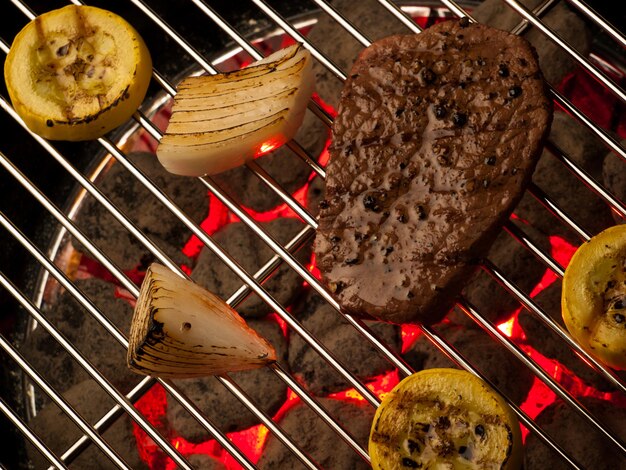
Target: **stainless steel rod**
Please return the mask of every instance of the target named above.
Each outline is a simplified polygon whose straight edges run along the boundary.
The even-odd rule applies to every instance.
[[[525,412],[520,409],[518,405],[501,393],[498,389],[486,376],[481,373],[454,348],[449,344],[431,327],[421,326],[421,330],[430,341],[451,360],[464,369],[480,378],[501,395],[516,414],[523,425],[532,432],[545,444],[553,450],[573,468],[582,470],[582,467],[571,458],[567,454],[558,443],[557,443],[539,427],[535,423]]]
[[[57,468],[64,469],[68,468],[52,451],[41,438],[30,429],[26,423],[22,420],[20,416],[11,409],[1,396],[0,398],[0,410],[5,416],[28,440],[45,458]]]

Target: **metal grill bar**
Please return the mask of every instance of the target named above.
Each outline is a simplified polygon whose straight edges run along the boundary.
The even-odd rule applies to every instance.
[[[281,259],[286,259],[289,263],[290,254],[284,251],[282,247],[278,243],[274,250],[282,256],[274,256],[259,272],[263,271],[265,269],[266,273],[271,272],[281,261],[282,263]],[[291,199],[290,195],[280,188],[276,183],[276,182],[271,179],[271,177],[267,178],[264,178],[262,173],[257,169],[253,167],[252,169],[258,177],[260,177],[269,187],[280,195],[280,192],[283,191],[281,196],[283,200],[289,204],[289,202]],[[158,140],[160,133],[156,132],[150,132],[150,128],[156,129],[146,117],[139,113],[134,117],[139,123],[142,127],[146,128],[154,138]],[[294,205],[293,201],[289,206],[308,223],[312,226],[311,221],[310,215],[307,217],[308,212],[303,208],[296,202]],[[394,11],[399,12],[401,11],[396,6],[389,2],[381,0],[378,1],[390,11]],[[244,287],[239,290],[239,294],[235,293],[234,296],[235,299],[243,299],[246,294],[244,292],[249,292],[250,288]],[[549,261],[549,258],[544,258],[544,255],[547,256],[547,255],[543,254],[539,251],[538,253],[532,249],[532,245],[528,243],[524,243],[527,248],[531,249],[534,253],[538,255],[543,262]],[[329,9],[324,10],[336,19],[337,13],[331,6]],[[572,227],[577,227],[577,225],[573,222],[566,216],[561,218]],[[260,233],[257,233],[263,240],[268,241],[265,239],[270,237],[261,230],[260,229]],[[426,330],[425,332],[428,337],[437,344],[440,344],[437,340],[436,336],[430,336]],[[155,78],[158,82],[162,84],[167,91],[168,84],[167,80],[161,81]],[[261,5],[265,5],[261,1],[253,0],[255,4],[259,5],[259,7],[265,11]],[[619,153],[624,150],[615,142],[618,147],[613,149]],[[303,268],[299,264],[292,259],[292,260],[296,266],[291,267],[295,269],[296,267]],[[540,194],[540,201],[550,203],[549,199],[545,198],[541,198]],[[311,233],[313,232],[307,228],[300,233]],[[579,228],[578,232],[584,236],[586,234],[583,230]],[[471,365],[467,364],[464,365],[460,364],[467,369],[471,369]],[[572,464],[574,464],[561,452],[559,452],[562,456]],[[278,18],[286,23],[290,27],[289,23],[278,15]],[[545,438],[542,432],[538,430],[540,437]],[[591,122],[591,126],[594,127],[600,131],[600,129]],[[554,265],[550,269],[558,269],[558,266]],[[319,4],[325,3],[318,0],[314,0]],[[530,422],[530,427],[534,426],[531,420]],[[365,39],[367,42],[367,38],[364,36],[360,39]],[[378,349],[385,349],[385,345],[381,345],[383,347]],[[240,276],[245,280],[247,281],[245,276]],[[404,372],[406,373],[410,373],[410,369]],[[169,90],[174,93],[173,87]],[[318,410],[314,410],[319,414],[321,412]],[[132,3],[138,4],[134,0],[130,0],[134,2]],[[267,269],[264,268],[267,266],[271,266]],[[552,447],[555,448],[554,444],[552,444]],[[343,22],[343,26],[347,25]],[[217,187],[218,192],[221,191]],[[617,203],[620,204],[620,202],[616,200]],[[363,450],[363,454],[367,455]],[[195,4],[197,1],[193,0]],[[249,221],[253,224],[255,222]],[[312,399],[311,401],[313,404],[314,402]],[[310,406],[312,404],[307,402]],[[548,444],[550,441],[548,437]],[[257,278],[256,274],[254,278]],[[445,345],[445,341],[442,343]],[[166,23],[163,24],[167,26]],[[339,429],[334,429],[337,431]],[[365,455],[360,455],[363,457]],[[304,239],[304,236],[301,238]],[[258,287],[258,284],[255,285]],[[254,288],[253,290],[257,291]],[[131,169],[131,173],[133,172]],[[444,350],[446,349],[444,346]],[[303,396],[307,396],[306,394]],[[558,449],[558,445],[556,448]],[[113,144],[108,143],[111,145]],[[313,341],[316,342],[316,340]],[[254,405],[251,406],[254,407]],[[156,75],[156,70],[155,73]],[[322,174],[324,173],[319,173]],[[292,250],[287,250],[290,251]]]
[[[612,36],[614,40],[618,42],[622,47],[626,47],[626,37],[610,23],[584,2],[580,0],[566,0],[572,5],[576,7],[581,12],[602,28],[602,30]]]
[[[607,431],[603,429],[596,419],[589,415],[584,412],[581,407],[576,407],[576,410],[580,413],[586,418],[590,420],[594,426],[595,426],[600,430],[620,448],[620,450],[625,451],[626,449],[621,442],[612,436],[608,435]],[[262,10],[282,27],[290,34],[292,33],[284,27],[285,20],[280,17],[276,12],[271,10],[271,8],[267,7],[263,7],[259,5]],[[624,387],[616,377],[606,369],[603,368],[600,364],[595,361],[594,366],[598,366],[596,370],[602,370],[603,374],[607,376],[612,382],[617,384],[624,391]],[[543,320],[560,333],[560,335],[563,335],[567,336],[553,321],[546,316],[541,320]],[[571,348],[574,344],[575,349],[582,351],[580,347],[569,338],[568,344]],[[552,383],[563,392],[567,395],[567,392],[555,382]],[[541,375],[539,375],[542,380],[548,377],[541,369]],[[337,12],[329,9],[325,11],[334,16]],[[582,172],[571,160],[567,159],[569,164],[578,169]],[[595,185],[598,186],[601,193],[604,192],[594,180]],[[587,179],[593,181],[589,175],[585,175]],[[302,38],[300,37],[294,36],[294,39],[299,40]],[[419,27],[412,26],[411,29],[419,29]],[[252,0],[257,4],[259,4],[259,1]],[[311,52],[313,53],[313,47],[310,47]],[[611,203],[610,198],[606,199]],[[500,338],[500,336],[496,335],[496,338]],[[487,270],[493,272],[493,271],[487,268]],[[529,364],[524,361],[527,366]],[[532,372],[536,372],[534,368]],[[462,10],[459,9],[459,14]],[[339,24],[343,24],[340,21]],[[564,157],[565,160],[568,157]],[[444,3],[448,3],[444,1]],[[520,294],[522,293],[518,292]]]
[[[116,405],[99,420],[93,426],[96,431],[101,434],[107,430],[117,419],[123,415],[124,411],[120,405]],[[62,462],[70,463],[83,451],[90,445],[90,440],[85,434],[61,456]],[[125,397],[133,404],[140,398],[157,382],[152,377],[146,377],[129,392]]]
[[[37,449],[48,461],[54,464],[57,468],[66,469],[67,467],[62,461],[58,459],[54,453],[49,448],[42,439],[37,436],[20,417],[17,413],[15,413],[5,401],[0,396],[0,409],[3,413],[19,430]],[[4,336],[1,341],[5,341]]]
[[[396,354],[391,351],[370,332],[363,322],[348,315],[345,315],[346,319],[362,334],[368,338],[375,346],[381,352],[398,367],[407,374],[411,373],[410,369],[402,359]],[[292,259],[299,268],[294,268],[336,309],[339,311],[339,306],[330,295],[312,275],[305,269]],[[170,36],[176,36],[178,43],[187,50],[193,50],[193,48],[179,35],[168,26],[166,22],[161,21],[156,24]],[[349,380],[359,392],[364,392],[366,397],[374,398],[362,384],[356,385]],[[296,204],[294,200],[283,191],[281,192],[277,187],[271,186],[269,187],[276,192],[282,197],[288,197]],[[144,4],[139,0],[131,0],[135,5]],[[257,176],[267,183],[269,181],[257,173]],[[221,191],[215,187],[214,193],[219,196],[215,191]],[[251,221],[251,219],[245,214],[246,220]],[[258,54],[251,50],[254,56]],[[206,71],[210,73],[216,73],[208,70]],[[290,26],[298,35],[296,30]],[[207,182],[201,179],[205,184]],[[375,400],[370,402],[374,404]],[[180,218],[180,214],[176,214]],[[277,244],[278,248],[281,245]],[[342,376],[345,373],[341,372]],[[111,149],[110,151],[115,154]],[[144,5],[145,8],[149,8]]]
[[[141,414],[137,412],[131,404],[127,402],[125,397],[118,392],[82,354],[68,341],[54,327],[23,293],[12,284],[4,274],[0,271],[0,284],[13,295],[37,322],[43,326],[46,330],[72,357],[113,399],[117,401],[141,428],[180,466],[190,469],[189,465],[176,449],[167,442]],[[25,240],[26,246],[29,243],[17,228],[0,213],[0,223],[21,242]],[[42,254],[33,246],[34,254]],[[19,366],[24,368],[23,363]]]
[[[623,454],[626,454],[626,447],[620,438],[615,436],[613,432],[604,427],[596,417],[592,414],[548,374],[532,359],[525,354],[521,349],[501,332],[490,322],[482,317],[470,303],[463,299],[458,305],[463,309],[466,314],[501,343],[503,344],[556,394],[569,405],[598,431],[614,444]]]
[[[299,451],[295,445],[285,437],[285,438],[281,439],[291,450],[295,451],[298,456],[302,459],[304,459],[307,466],[311,467],[312,464],[308,461],[306,459]],[[273,423],[267,417],[262,421],[265,421],[265,424],[269,426],[274,432],[278,434],[279,437],[282,437],[281,434]],[[255,408],[250,410],[258,416],[261,412]],[[235,391],[237,390],[233,387],[231,382],[229,390]],[[344,438],[350,435],[344,434]],[[349,443],[351,443],[349,437],[348,439]],[[248,400],[248,406],[250,403]]]
[[[106,440],[102,438],[86,420],[72,408],[70,404],[58,393],[54,389],[7,340],[0,334],[0,345],[4,350],[26,373],[33,382],[46,393],[59,408],[82,430],[118,468],[131,470],[127,463],[110,445]],[[7,280],[3,273],[0,273],[0,283],[4,284]]]
[[[252,405],[251,411],[261,419],[295,454],[310,468],[317,468],[284,434],[275,424],[256,407]],[[248,399],[244,392],[235,385],[228,377],[224,378],[218,378],[225,386],[246,404],[249,408],[252,402]],[[109,331],[112,334],[121,342],[124,347],[128,346],[126,339],[123,336],[115,327],[103,320],[102,322]],[[83,297],[76,288],[68,280],[64,283],[59,279],[70,292],[77,298]],[[88,308],[93,316],[103,316],[91,304]],[[131,293],[136,296],[138,295],[138,289],[132,284]],[[177,266],[175,271],[182,275],[185,275]],[[346,434],[344,437],[349,441],[354,441]],[[125,277],[118,268],[114,269],[124,277]],[[75,230],[71,223],[66,220],[66,223]],[[85,239],[89,245],[91,243]],[[56,273],[61,276],[60,272]],[[88,299],[84,299],[88,302]]]
[[[526,7],[514,0],[503,0],[513,9],[540,30],[561,48],[567,52],[572,57],[594,77],[614,93],[621,101],[626,103],[626,94],[613,80],[608,77],[598,68],[580,54],[567,42],[563,40],[542,22],[537,19]]]
[[[432,343],[450,359],[464,369],[479,377],[493,388],[498,389],[492,382],[483,375],[453,347],[449,344],[431,327],[421,326],[420,329]],[[525,413],[512,401],[503,395],[503,397],[511,407],[525,427],[535,434],[546,444],[550,447],[573,468],[577,469],[581,469],[578,463],[567,455],[563,449],[537,426],[531,418]]]

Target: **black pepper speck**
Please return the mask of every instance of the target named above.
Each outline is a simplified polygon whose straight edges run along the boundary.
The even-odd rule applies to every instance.
[[[433,111],[434,109],[434,114],[437,119],[442,119],[447,115],[447,111],[444,105],[435,105]]]
[[[467,115],[463,113],[457,112],[455,112],[452,117],[453,122],[456,127],[460,127],[464,126],[467,122]]]
[[[521,96],[522,92],[522,88],[518,86],[513,86],[515,87],[510,88],[508,92],[509,97],[514,98]]]

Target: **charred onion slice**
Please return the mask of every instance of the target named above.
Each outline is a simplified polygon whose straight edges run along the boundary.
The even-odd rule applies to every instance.
[[[626,370],[626,225],[619,225],[605,230],[578,248],[566,269],[562,287],[562,313],[565,324],[570,333],[584,349],[599,360],[616,369]]]
[[[374,417],[369,442],[369,451],[374,470],[391,470],[412,468],[481,469],[518,469],[521,464],[521,452],[522,446],[519,425],[514,413],[502,398],[482,381],[470,373],[454,369],[428,369],[416,373],[404,379],[384,398]]]
[[[218,297],[194,283],[181,278],[167,268],[158,264],[152,264],[145,276],[136,305],[131,327],[127,361],[130,369],[141,374],[170,378],[182,378],[199,377],[258,368],[276,360],[275,352],[272,346],[249,327],[237,313]]]
[[[148,49],[136,30],[122,18],[108,11],[93,7],[71,5],[41,15],[26,25],[15,38],[6,60],[4,71],[7,88],[13,105],[16,111],[32,131],[48,139],[77,141],[97,138],[128,120],[143,100],[150,81],[152,64]]]
[[[236,72],[207,76],[190,77],[182,81],[178,87],[168,127],[157,149],[157,156],[164,167],[172,173],[189,176],[198,176],[218,173],[242,165],[247,161],[278,147],[292,138],[302,123],[308,101],[313,91],[314,77],[310,53],[299,44],[278,51],[264,59]]]

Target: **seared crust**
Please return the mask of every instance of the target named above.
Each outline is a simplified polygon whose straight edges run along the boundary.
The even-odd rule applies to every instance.
[[[518,202],[536,164],[551,121],[552,110],[534,49],[522,38],[479,24],[468,24],[462,20],[439,23],[418,35],[392,36],[379,41],[363,51],[346,81],[334,126],[326,184],[326,200],[322,202],[315,248],[321,274],[339,303],[350,313],[393,322],[436,322],[448,311],[477,260],[484,256],[502,223]]]

